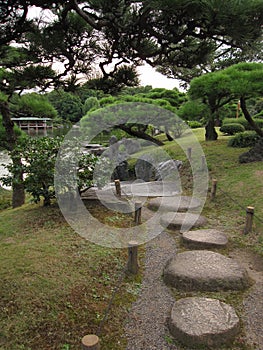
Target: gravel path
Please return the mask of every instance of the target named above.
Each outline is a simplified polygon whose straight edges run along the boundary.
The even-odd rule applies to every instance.
[[[172,297],[168,287],[166,287],[162,279],[162,271],[165,264],[169,258],[175,254],[176,248],[174,239],[168,233],[164,232],[156,238],[148,243],[146,252],[144,273],[142,287],[140,297],[133,305],[129,315],[129,321],[126,327],[126,335],[128,340],[128,344],[126,350],[176,350],[176,346],[168,344],[165,337],[169,337],[169,332],[166,325],[170,310],[174,302],[174,298]]]

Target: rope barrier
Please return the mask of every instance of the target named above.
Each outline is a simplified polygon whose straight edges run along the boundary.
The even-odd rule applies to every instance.
[[[230,195],[226,192],[224,191],[219,187],[218,186],[218,190],[221,192],[230,199],[239,207],[243,210],[245,211],[248,209],[242,205]],[[254,213],[254,217],[260,222],[263,223],[263,221],[260,217],[255,214]]]

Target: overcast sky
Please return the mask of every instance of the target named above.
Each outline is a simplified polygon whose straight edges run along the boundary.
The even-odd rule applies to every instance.
[[[140,81],[142,86],[149,85],[153,85],[151,86],[155,88],[157,87],[169,89],[173,89],[175,87],[180,88],[179,86],[179,82],[175,79],[170,79],[160,73],[156,72],[150,65],[145,65],[137,68],[138,73],[139,71],[140,77]]]

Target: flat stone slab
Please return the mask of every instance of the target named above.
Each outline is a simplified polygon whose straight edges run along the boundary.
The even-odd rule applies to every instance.
[[[222,345],[227,345],[231,344],[238,333],[239,333],[240,325],[239,319],[234,309],[229,305],[218,300],[209,298],[190,297],[190,298],[179,299],[173,306],[169,322],[169,328],[172,336],[186,345],[191,347],[204,346],[215,349]]]
[[[122,194],[127,196],[150,197],[157,197],[174,196],[180,194],[180,189],[179,191],[178,186],[175,182],[167,181],[161,181],[139,182],[135,181],[133,182],[134,183],[121,185],[122,190]]]
[[[187,231],[193,227],[194,227],[198,228],[206,225],[207,221],[207,219],[203,216],[197,215],[199,214],[189,213],[179,213],[170,212],[163,214],[160,219],[160,221],[161,225],[168,228],[169,229],[174,230],[178,230],[182,229],[183,231]]]
[[[209,291],[232,290],[243,290],[251,284],[246,270],[238,264],[235,260],[218,253],[206,250],[196,250],[194,251],[188,251],[178,254],[173,258],[168,261],[164,269],[163,275],[165,283],[179,290],[188,291]]]
[[[197,198],[195,198],[187,196],[174,196],[176,197],[155,198],[151,199],[148,204],[148,208],[152,210],[170,211],[177,212],[182,212],[200,207],[201,203],[201,201]]]
[[[182,236],[183,243],[188,247],[194,249],[206,249],[219,248],[223,248],[227,245],[228,241],[228,239],[226,235],[222,232],[218,230],[214,229],[202,229],[204,230],[199,230],[184,232]]]

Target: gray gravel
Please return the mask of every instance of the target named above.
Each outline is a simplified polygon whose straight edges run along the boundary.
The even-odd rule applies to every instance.
[[[263,282],[260,283],[256,283],[245,300],[244,301],[244,313],[243,317],[245,326],[247,331],[247,338],[250,344],[252,344],[255,350],[263,350],[263,332],[262,328],[263,318],[263,298],[262,294],[263,288]]]
[[[167,319],[170,314],[170,311],[175,300],[172,296],[168,287],[164,283],[162,279],[162,271],[165,264],[170,257],[174,256],[176,249],[175,242],[171,235],[163,231],[163,233],[147,244],[144,273],[141,292],[139,297],[133,305],[129,314],[129,321],[126,327],[126,335],[128,340],[128,344],[126,350],[176,350],[175,346],[167,343],[167,341],[170,337],[167,325]]]

